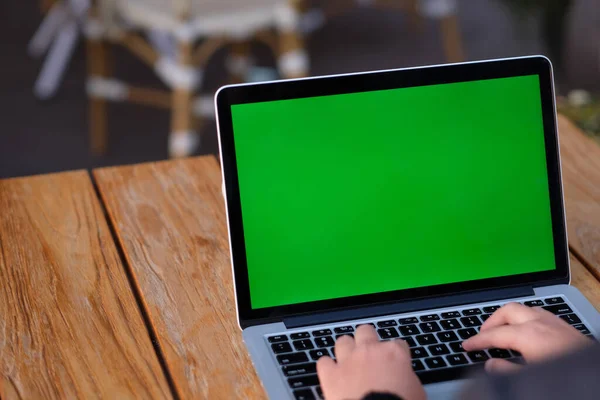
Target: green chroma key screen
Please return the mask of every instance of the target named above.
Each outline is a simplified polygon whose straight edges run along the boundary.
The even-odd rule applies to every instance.
[[[252,309],[541,271],[555,269],[555,264],[539,82],[538,75],[234,105],[231,109]]]

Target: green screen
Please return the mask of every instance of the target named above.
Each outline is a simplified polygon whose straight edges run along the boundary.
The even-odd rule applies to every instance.
[[[235,105],[231,107],[252,309],[549,270],[555,267],[539,81],[537,75]]]

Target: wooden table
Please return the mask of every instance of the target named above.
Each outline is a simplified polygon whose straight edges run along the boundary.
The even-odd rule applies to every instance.
[[[265,395],[246,352],[236,320],[219,167],[214,156],[94,170],[95,188],[87,172],[81,171],[0,181],[0,337],[0,395],[1,399],[82,397],[123,398],[208,398],[212,399],[261,398]],[[560,118],[561,145],[573,282],[600,310],[600,148],[565,119]]]
[[[106,398],[173,397],[136,301],[88,173],[84,171],[0,181],[0,364],[0,384],[2,399],[101,397]]]

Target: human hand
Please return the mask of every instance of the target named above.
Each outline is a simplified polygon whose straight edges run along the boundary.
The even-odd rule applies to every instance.
[[[587,338],[567,323],[553,314],[541,308],[528,307],[517,303],[509,303],[496,311],[480,328],[480,333],[463,342],[463,348],[467,351],[480,350],[488,348],[501,348],[519,351],[527,362],[538,362],[576,349],[584,346],[590,342]],[[521,366],[504,359],[489,359],[485,365],[486,370],[492,372],[509,372],[517,370]]]
[[[351,336],[345,335],[336,340],[335,353],[337,362],[329,357],[321,357],[317,363],[317,371],[325,399],[334,400],[361,399],[371,392],[395,394],[405,400],[422,400],[426,398],[424,389],[412,368],[410,351],[405,341],[399,340],[380,342],[374,328],[368,324],[357,327],[354,340]]]

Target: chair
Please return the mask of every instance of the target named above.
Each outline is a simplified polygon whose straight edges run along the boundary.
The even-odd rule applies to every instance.
[[[203,67],[214,52],[225,45],[230,46],[227,68],[234,81],[242,81],[249,65],[249,41],[254,38],[263,41],[272,48],[278,58],[278,69],[281,75],[288,78],[305,76],[308,72],[308,60],[299,30],[299,3],[286,0],[98,0],[87,21],[85,31],[87,40],[88,66],[87,92],[90,99],[90,130],[92,150],[96,153],[103,153],[107,148],[106,101],[129,101],[171,109],[172,114],[169,141],[169,157],[182,157],[190,155],[199,145],[198,128],[202,118],[214,115],[212,97],[197,97],[196,92],[203,80]],[[109,63],[109,42],[120,44],[149,65],[169,88],[170,92],[130,86],[112,76]],[[139,32],[153,33],[148,39]],[[168,42],[175,44],[170,50]]]

